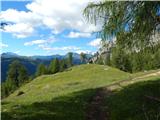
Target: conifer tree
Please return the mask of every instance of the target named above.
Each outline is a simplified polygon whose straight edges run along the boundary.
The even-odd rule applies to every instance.
[[[10,64],[7,76],[7,81],[9,82],[13,82],[11,83],[17,87],[21,86],[19,85],[21,84],[28,79],[28,75],[27,70],[25,67],[26,66],[23,66],[20,62],[16,60],[17,61],[14,61]]]
[[[66,59],[62,59],[60,62],[60,71],[65,71],[63,70],[67,69],[67,64]]]
[[[52,74],[56,73],[60,71],[60,67],[59,60],[57,58],[52,61],[51,62],[49,68],[50,73]]]
[[[84,63],[86,59],[86,54],[82,52],[83,53],[80,53],[81,64],[82,63]]]
[[[43,75],[47,73],[47,70],[44,64],[39,64],[37,68],[36,75],[37,76]]]
[[[2,85],[1,92],[2,90],[2,98],[6,97],[7,96],[11,93],[18,87],[24,83],[24,82],[28,80],[28,75],[27,70],[24,65],[23,65],[17,60],[13,61],[9,66],[9,69],[7,74],[7,78],[6,80]]]
[[[68,54],[68,65],[70,68],[73,64],[73,54],[74,53],[70,52]]]

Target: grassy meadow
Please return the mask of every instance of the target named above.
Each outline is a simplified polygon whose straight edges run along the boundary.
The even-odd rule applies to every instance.
[[[2,119],[7,120],[76,120],[84,120],[86,115],[86,109],[89,103],[90,98],[95,95],[98,88],[104,87],[113,83],[124,80],[128,80],[135,76],[131,74],[121,71],[117,69],[102,65],[97,65],[90,64],[86,65],[75,66],[63,72],[58,73],[53,75],[44,75],[37,78],[21,87],[8,97],[2,101]],[[129,114],[125,116],[125,112],[129,111],[131,108],[133,112],[141,102],[136,100],[144,92],[150,91],[154,93],[160,93],[160,85],[158,80],[159,76],[153,76],[155,77],[141,78],[144,83],[135,83],[136,85],[130,85],[123,87],[125,89],[115,90],[109,99],[106,97],[105,105],[110,107],[111,117],[113,116],[113,120],[118,120],[116,116],[120,116],[119,119],[124,117],[129,118],[132,120],[137,120],[138,117],[134,117],[137,119],[132,119],[131,115],[135,114],[134,112]],[[17,96],[20,91],[24,91],[24,94]],[[150,81],[151,79],[151,83],[146,81]],[[148,83],[150,87],[147,87]],[[123,112],[123,114],[120,113]]]

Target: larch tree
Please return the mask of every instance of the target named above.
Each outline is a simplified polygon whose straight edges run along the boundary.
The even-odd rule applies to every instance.
[[[160,1],[107,1],[106,0],[99,2],[95,2],[89,3],[87,7],[84,10],[84,14],[88,21],[89,21],[96,24],[102,23],[102,28],[100,32],[99,30],[99,34],[102,38],[102,40],[110,39],[114,37],[116,37],[117,41],[117,43],[121,45],[125,48],[131,49],[133,50],[138,49],[142,49],[146,46],[151,44],[152,40],[150,38],[156,34],[159,34],[160,28]]]

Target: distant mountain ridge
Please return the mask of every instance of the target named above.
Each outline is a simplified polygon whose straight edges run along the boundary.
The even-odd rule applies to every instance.
[[[37,59],[46,60],[50,60],[55,58],[62,59],[69,57],[68,56],[68,54],[62,55],[57,54],[55,55],[42,56],[42,55],[27,56],[22,56],[15,53],[9,52],[5,52],[7,53],[3,53],[2,52],[1,57],[6,58],[16,58],[14,57],[22,58],[26,58],[36,60]],[[76,53],[73,53],[73,58],[76,59],[80,59],[80,54]],[[93,56],[90,54],[86,54],[87,58],[89,58]]]
[[[5,52],[7,53],[3,53],[2,52],[1,57],[8,58],[15,57],[19,57],[19,55],[15,53],[9,52]]]
[[[10,65],[12,61],[17,60],[18,60],[27,68],[29,75],[31,75],[35,74],[37,67],[40,63],[42,63],[46,65],[49,65],[51,60],[55,59],[56,58],[60,60],[63,59],[67,58],[68,57],[67,53],[66,55],[53,55],[43,56],[39,55],[31,56],[22,56],[15,53],[9,52],[5,52],[7,53],[2,53],[1,56],[1,80],[2,82],[5,81],[7,74],[8,69],[9,67],[9,63]],[[80,56],[81,55],[77,53],[73,53],[73,64],[77,64],[75,65],[81,64]],[[87,58],[89,58],[93,56],[90,54],[86,54]]]

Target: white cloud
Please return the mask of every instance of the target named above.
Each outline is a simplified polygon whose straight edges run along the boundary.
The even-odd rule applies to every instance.
[[[60,51],[58,50],[63,51],[73,51],[78,50],[81,48],[74,46],[70,46],[56,47],[51,47],[47,45],[38,45],[38,47],[44,50],[49,51]]]
[[[68,36],[66,37],[73,38],[86,37],[90,37],[91,35],[91,33],[81,32],[70,32]]]
[[[24,38],[28,36],[30,36],[34,33],[34,29],[28,24],[22,23],[17,23],[19,24],[8,25],[4,27],[5,32],[6,32],[14,33],[12,34],[18,38]]]
[[[15,36],[19,38],[23,38],[33,35],[33,33],[37,30],[35,30],[38,26],[42,25],[41,22],[42,16],[37,15],[32,12],[18,11],[15,9],[9,9],[5,11],[2,11],[0,14],[0,19],[3,21],[10,22],[12,23],[6,26],[4,26],[4,32],[8,32],[13,34]]]
[[[58,51],[63,51],[64,53],[73,52],[80,54],[80,53],[91,54],[93,55],[95,53],[93,51],[87,50],[83,50],[82,48],[75,46],[69,46],[55,47],[50,47],[50,46],[46,44],[44,45],[45,44],[41,44],[37,46],[43,50],[47,51],[47,52],[52,54],[53,52]]]
[[[93,54],[93,52],[89,50],[76,50],[78,51],[74,51],[79,54],[83,53],[88,54]]]
[[[48,0],[35,0],[30,3],[26,5],[26,7],[29,11],[28,12],[24,11],[18,11],[14,9],[9,9],[0,13],[0,18],[4,21],[10,22],[14,25],[10,25],[7,29],[5,26],[6,32],[14,33],[13,34],[17,37],[27,37],[31,35],[35,32],[38,27],[40,27],[44,26],[48,28],[54,33],[59,33],[66,29],[70,29],[79,31],[84,34],[74,35],[77,36],[89,36],[89,33],[93,32],[98,30],[99,28],[92,24],[85,22],[83,15],[83,10],[86,6],[90,0],[79,0],[81,1],[75,0]],[[17,29],[19,28],[19,26],[21,30]],[[85,33],[88,32],[88,35]],[[20,27],[22,26],[24,26],[25,27]]]
[[[18,54],[22,51],[18,50],[14,52],[14,53]]]
[[[94,40],[87,44],[94,47],[100,47],[101,43],[101,39],[99,38],[98,38]]]
[[[35,41],[25,42],[24,45],[27,46],[32,46],[33,45],[46,43],[46,40],[33,40]]]
[[[9,46],[7,44],[1,43],[0,44],[0,48],[7,48]]]
[[[39,44],[52,43],[56,41],[57,40],[51,39],[47,40],[34,40],[29,42],[25,42],[24,45],[26,46],[39,45]]]

